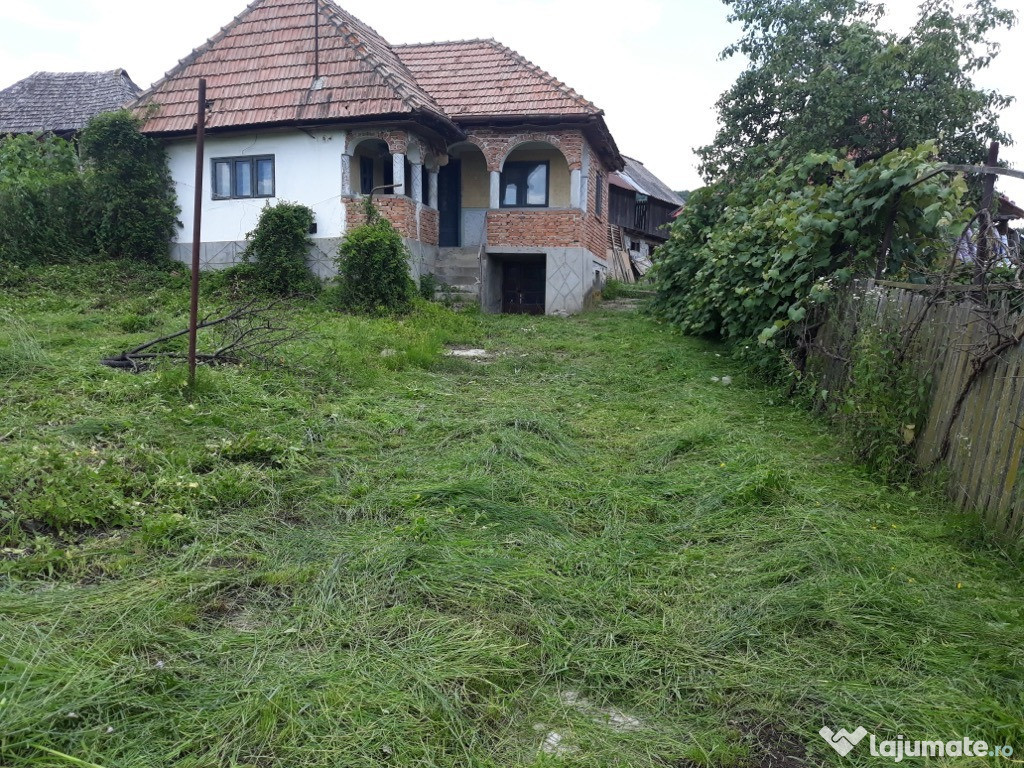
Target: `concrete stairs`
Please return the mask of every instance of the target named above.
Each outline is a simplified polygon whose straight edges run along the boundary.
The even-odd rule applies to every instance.
[[[464,248],[441,248],[435,265],[434,274],[440,282],[452,287],[451,293],[455,294],[460,293],[469,294],[473,300],[479,299],[480,287],[480,267],[479,260],[480,250],[479,246]]]

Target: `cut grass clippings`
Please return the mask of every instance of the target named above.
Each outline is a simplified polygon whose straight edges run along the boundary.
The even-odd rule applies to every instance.
[[[283,368],[201,368],[199,390],[186,398],[179,367],[134,375],[103,368],[97,361],[181,324],[188,305],[183,273],[106,265],[24,272],[5,283],[0,312],[0,764],[13,768],[94,765],[106,768],[306,766],[645,766],[876,765],[864,744],[842,759],[816,734],[821,727],[866,728],[881,739],[979,739],[1024,747],[1023,578],[983,537],[976,522],[925,491],[886,487],[873,480],[821,424],[745,378],[713,345],[681,337],[639,315],[598,311],[569,319],[480,316],[423,304],[406,319],[366,319],[339,315],[313,304],[295,312],[307,338],[293,345]],[[446,356],[446,348],[479,348],[495,354],[484,362]],[[991,765],[986,759],[935,761],[936,765]]]

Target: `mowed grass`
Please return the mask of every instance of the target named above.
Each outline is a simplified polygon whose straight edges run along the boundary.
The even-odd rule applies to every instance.
[[[876,765],[865,744],[842,759],[817,735],[817,729],[864,726],[881,738],[977,739],[1024,748],[1024,580],[1012,563],[986,544],[975,522],[927,492],[888,488],[869,477],[820,423],[744,376],[715,345],[680,337],[641,315],[597,311],[572,318],[484,317],[425,305],[403,320],[351,318],[310,304],[292,318],[308,335],[285,350],[284,367],[203,369],[197,394],[186,396],[177,366],[134,375],[101,367],[97,360],[181,325],[188,300],[183,273],[109,267],[54,268],[7,278],[0,310],[0,765],[212,768],[330,766],[661,766]],[[480,346],[498,355],[487,362],[444,357],[446,345]],[[990,765],[991,759],[952,758],[932,765]],[[58,533],[54,519],[81,520]],[[710,380],[732,375],[731,388]]]

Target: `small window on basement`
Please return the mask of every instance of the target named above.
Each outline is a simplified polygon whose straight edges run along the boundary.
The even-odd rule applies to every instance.
[[[506,162],[501,175],[501,207],[548,207],[549,199],[549,162]]]
[[[275,196],[275,163],[274,156],[217,158],[212,160],[212,194],[214,199],[271,198]]]

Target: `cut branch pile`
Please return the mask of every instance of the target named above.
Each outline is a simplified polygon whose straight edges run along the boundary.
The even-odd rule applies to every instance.
[[[214,351],[197,353],[197,362],[204,364],[240,364],[245,362],[271,364],[279,361],[274,352],[284,344],[299,338],[301,334],[283,323],[281,301],[264,305],[254,299],[221,315],[210,313],[197,324],[197,330],[217,328],[221,335],[220,344]],[[102,359],[101,363],[108,367],[136,372],[147,370],[158,360],[183,361],[187,359],[187,352],[177,349],[157,349],[160,345],[188,336],[188,327],[149,341],[119,355]]]

